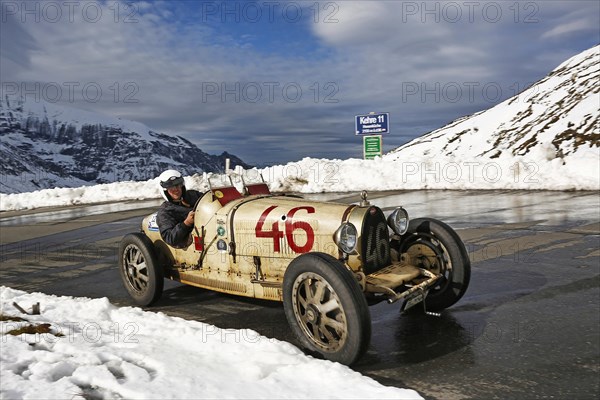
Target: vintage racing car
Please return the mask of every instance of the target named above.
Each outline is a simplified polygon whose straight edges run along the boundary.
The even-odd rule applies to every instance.
[[[154,213],[143,219],[141,232],[124,235],[119,248],[119,269],[125,287],[137,305],[147,306],[158,300],[163,290],[164,278],[207,289],[237,295],[283,302],[284,311],[291,328],[306,351],[347,365],[355,362],[369,346],[371,332],[369,306],[383,300],[392,303],[401,301],[403,311],[420,303],[429,311],[440,311],[456,303],[466,292],[470,277],[470,261],[464,244],[452,228],[440,221],[429,218],[409,219],[407,212],[401,207],[396,208],[386,217],[381,209],[370,204],[364,191],[359,205],[311,201],[297,196],[272,194],[264,182],[243,184],[243,190],[238,190],[233,184],[210,188],[195,205],[195,226],[187,245],[182,248],[169,247],[161,238]]]

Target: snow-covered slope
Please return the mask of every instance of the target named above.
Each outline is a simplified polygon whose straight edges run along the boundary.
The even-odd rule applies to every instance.
[[[247,166],[239,158],[225,153],[220,156],[206,154],[195,145],[180,136],[170,136],[155,132],[143,124],[40,101],[0,98],[0,156],[2,160],[0,167],[0,193],[25,192],[43,188],[70,187],[127,180],[146,180],[154,177],[167,168],[176,168],[187,174],[223,170],[225,158],[230,158],[233,165]]]
[[[448,125],[416,139],[386,155],[385,160],[419,160],[426,159],[457,163],[474,162],[481,164],[487,162],[513,165],[512,178],[520,179],[518,168],[522,174],[537,173],[548,169],[560,174],[572,174],[574,180],[584,175],[592,182],[598,182],[598,156],[600,152],[600,46],[596,46],[573,57],[554,69],[549,75],[518,95],[488,110],[456,120]]]

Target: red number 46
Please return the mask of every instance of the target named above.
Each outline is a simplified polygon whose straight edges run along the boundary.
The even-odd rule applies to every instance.
[[[306,206],[292,208],[285,216],[285,236],[290,247],[295,253],[305,253],[311,250],[314,244],[314,231],[308,222],[302,221],[293,222],[293,219],[296,212],[300,210],[305,210],[309,215],[315,212],[314,207]],[[280,244],[284,234],[279,228],[278,221],[273,222],[271,226],[271,230],[263,230],[264,224],[267,217],[277,206],[273,205],[266,209],[261,215],[255,228],[256,238],[273,238],[274,252],[281,252],[281,248]],[[294,234],[295,230],[301,230],[305,232],[307,237],[306,243],[301,246],[295,243]]]

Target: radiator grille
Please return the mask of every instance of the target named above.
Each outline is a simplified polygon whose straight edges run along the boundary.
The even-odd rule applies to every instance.
[[[385,216],[379,208],[375,207],[371,207],[367,212],[363,221],[361,247],[364,273],[369,274],[379,270],[391,264],[388,227],[386,221]]]

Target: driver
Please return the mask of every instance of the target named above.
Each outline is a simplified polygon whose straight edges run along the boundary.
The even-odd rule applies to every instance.
[[[162,197],[166,200],[161,206],[157,214],[157,221],[162,239],[168,244],[175,247],[184,247],[190,244],[190,235],[194,226],[194,214],[193,207],[203,194],[195,190],[186,190],[183,177],[177,170],[165,170],[159,177],[160,189]]]

